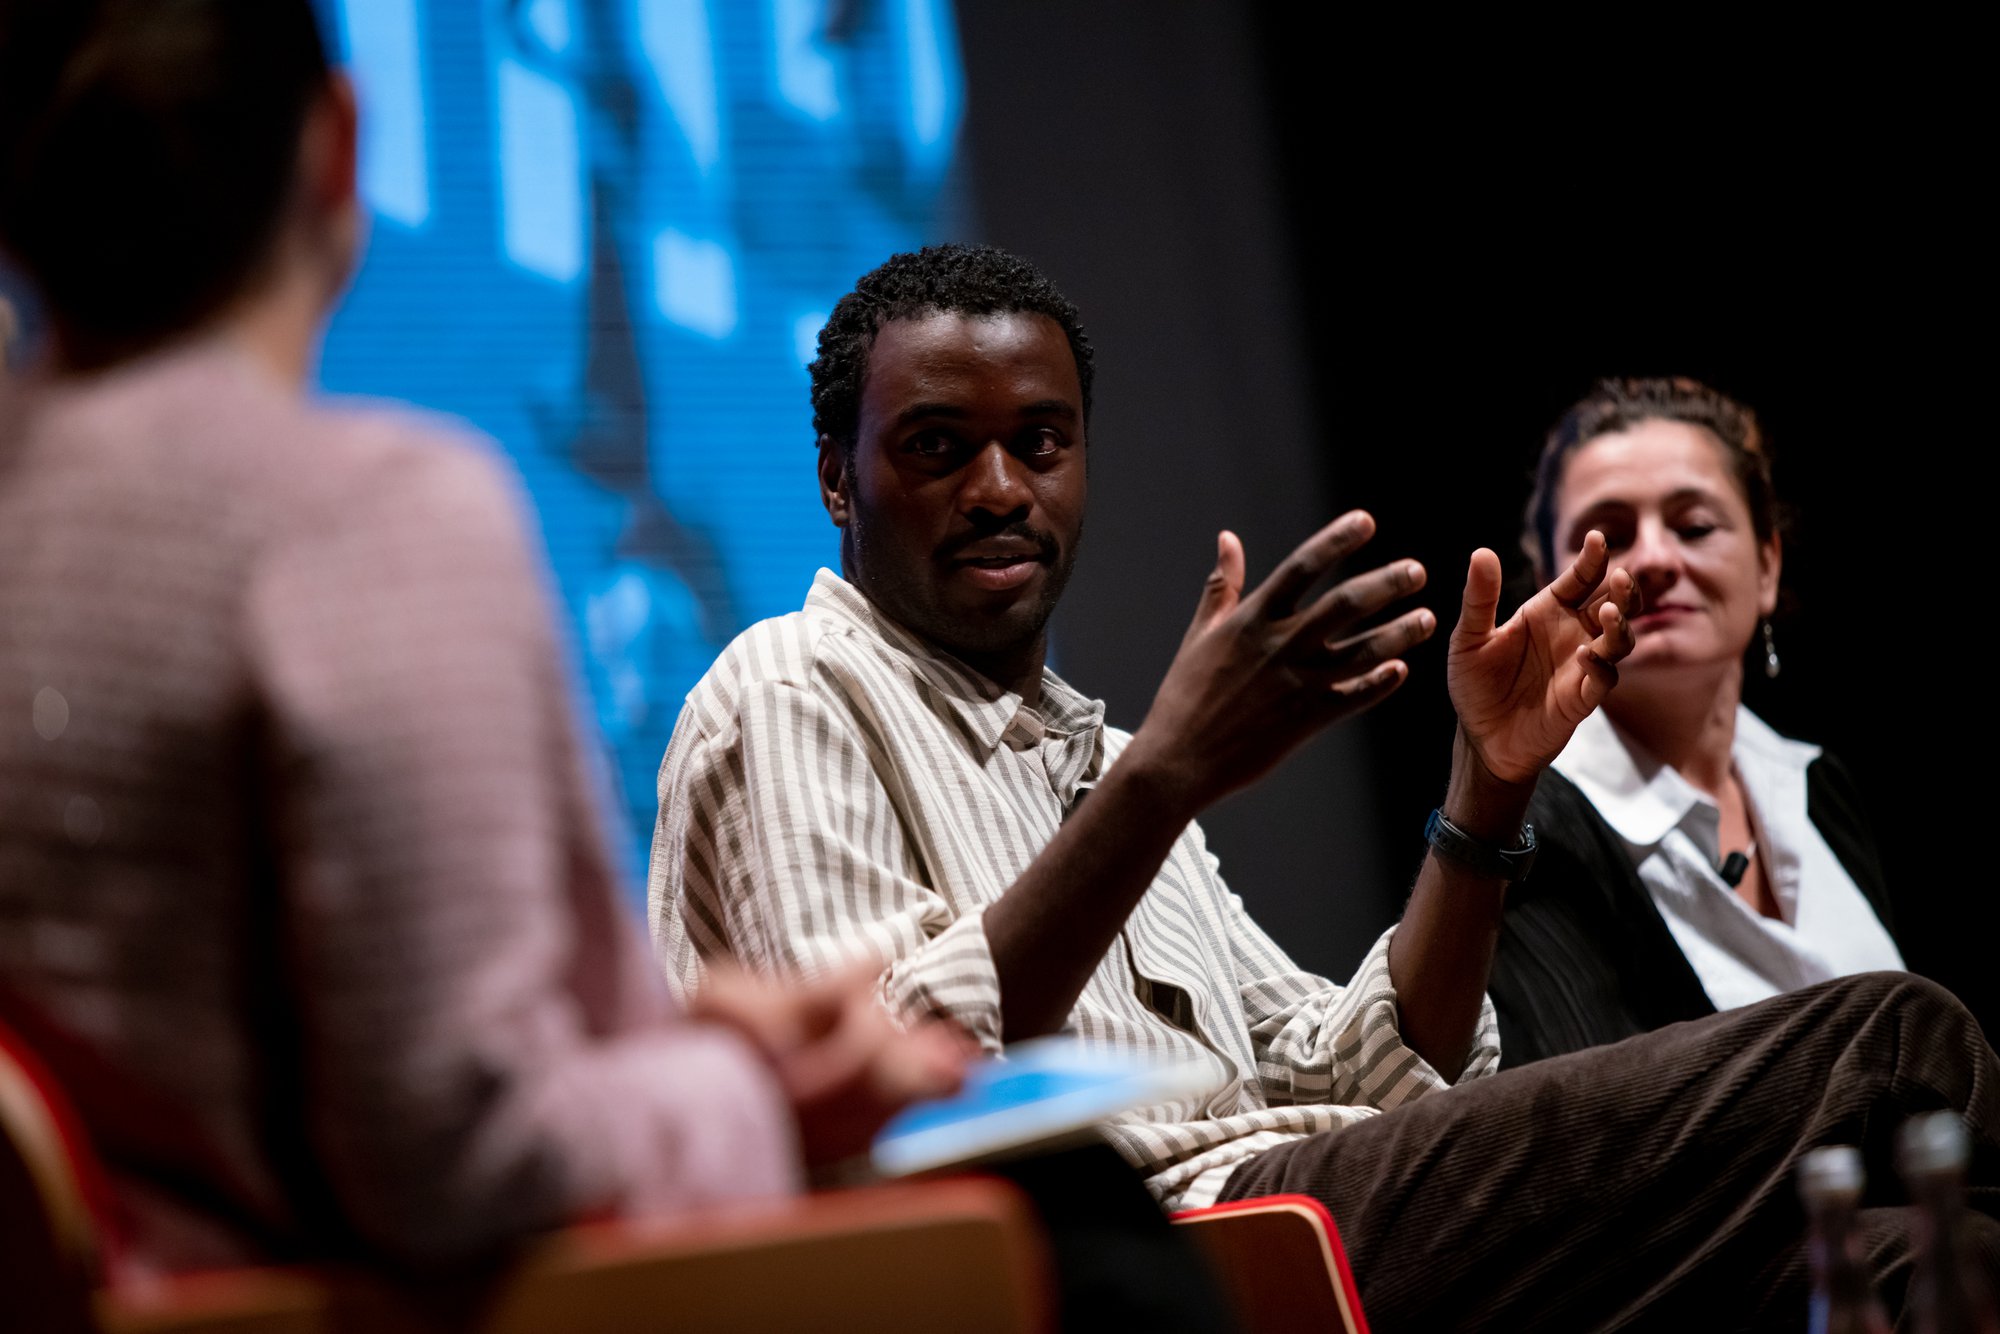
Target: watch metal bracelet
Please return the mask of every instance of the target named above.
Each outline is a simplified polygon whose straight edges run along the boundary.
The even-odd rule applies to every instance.
[[[1524,822],[1521,827],[1521,846],[1515,849],[1501,849],[1474,837],[1450,822],[1439,809],[1433,809],[1425,827],[1425,840],[1439,855],[1487,875],[1515,883],[1525,878],[1533,864],[1538,848],[1532,825]]]

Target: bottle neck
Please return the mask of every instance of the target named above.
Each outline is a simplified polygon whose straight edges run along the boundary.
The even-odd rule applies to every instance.
[[[1809,1334],[1890,1334],[1889,1322],[1875,1292],[1856,1222],[1855,1201],[1848,1196],[1809,1202],[1810,1233],[1808,1251],[1813,1273],[1813,1292],[1809,1314]]]
[[[1967,1254],[1964,1233],[1962,1187],[1956,1174],[1942,1172],[1926,1175],[1909,1183],[1917,1221],[1917,1261],[1910,1289],[1910,1311],[1917,1334],[2000,1334],[2000,1315],[1990,1283]]]

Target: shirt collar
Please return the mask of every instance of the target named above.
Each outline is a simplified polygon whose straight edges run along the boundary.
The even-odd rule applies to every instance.
[[[1585,719],[1551,767],[1579,788],[1614,831],[1631,846],[1652,846],[1683,821],[1696,806],[1712,809],[1713,803],[1672,769],[1624,738],[1600,708]],[[1780,736],[1752,712],[1739,704],[1731,758],[1754,804],[1765,811],[1779,809],[1779,795],[1803,789],[1805,768],[1821,753],[1819,747]]]
[[[1027,707],[1018,692],[1008,691],[975,670],[932,645],[879,611],[859,590],[831,570],[819,569],[805,604],[808,612],[820,612],[867,637],[911,670],[918,680],[942,701],[984,753],[992,753],[1013,726],[1037,740],[1044,734],[1068,736],[1100,730],[1105,716],[1102,702],[1085,697],[1044,667],[1040,710]]]
[[[1581,791],[1598,813],[1627,844],[1642,847],[1656,844],[1706,798],[1674,770],[1624,740],[1600,708],[1584,719],[1552,767]]]
[[[1733,757],[1743,781],[1754,793],[1764,782],[1802,783],[1805,770],[1823,753],[1820,746],[1782,736],[1747,708],[1738,706]]]

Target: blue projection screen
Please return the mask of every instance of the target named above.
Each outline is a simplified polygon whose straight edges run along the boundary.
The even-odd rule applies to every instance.
[[[374,218],[369,254],[328,341],[322,375],[330,391],[396,397],[464,418],[502,443],[532,493],[640,866],[654,817],[654,774],[687,690],[734,634],[755,620],[798,608],[817,566],[836,563],[836,537],[817,501],[806,369],[827,310],[858,276],[890,254],[936,238],[953,212],[952,166],[964,88],[949,0],[324,0],[327,28],[349,66],[363,102],[362,189]]]

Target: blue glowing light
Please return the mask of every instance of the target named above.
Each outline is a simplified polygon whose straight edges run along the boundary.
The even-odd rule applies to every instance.
[[[371,109],[363,124],[360,148],[360,186],[364,199],[377,215],[408,227],[419,227],[429,215],[430,205],[419,0],[343,0],[338,9],[341,39],[348,53],[359,100]]]
[[[638,869],[652,828],[654,776],[686,691],[733,635],[756,619],[798,609],[817,566],[837,563],[836,534],[819,505],[806,374],[826,312],[859,275],[893,253],[936,239],[963,97],[955,34],[947,0],[898,0],[837,8],[826,0],[707,3],[703,0],[327,0],[363,105],[362,179],[367,204],[384,221],[327,342],[322,376],[330,389],[403,398],[465,418],[501,443],[527,482],[575,638],[592,716],[604,737]]]

